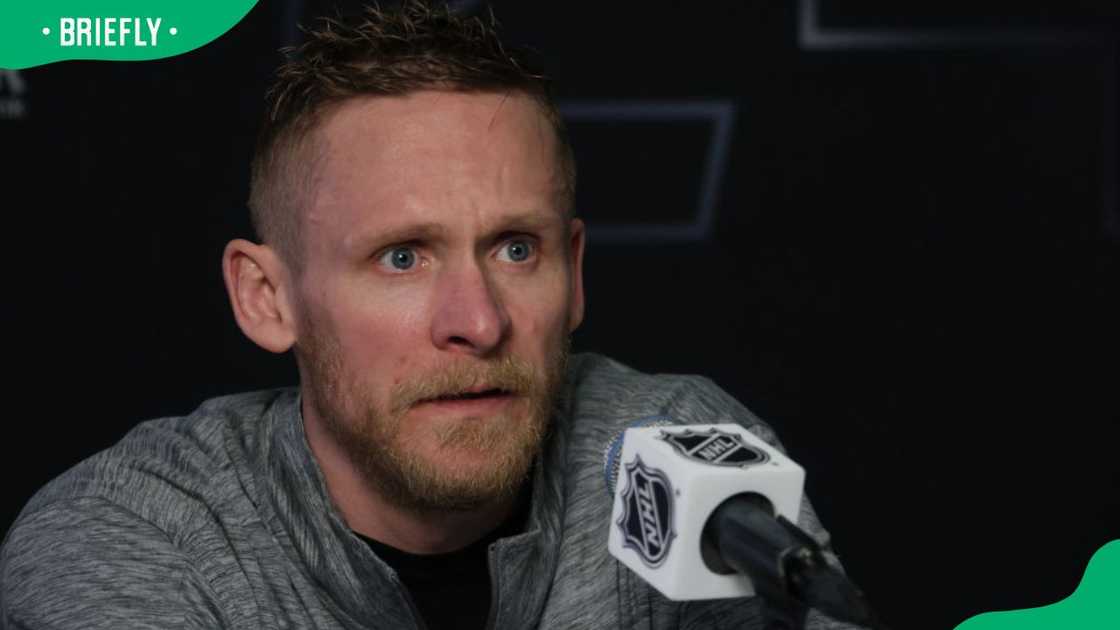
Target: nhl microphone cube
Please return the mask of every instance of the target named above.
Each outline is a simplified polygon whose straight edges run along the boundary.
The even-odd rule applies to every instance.
[[[742,492],[764,495],[774,507],[776,513],[796,524],[802,498],[805,473],[802,467],[738,424],[710,424],[633,428],[626,431],[618,464],[608,545],[610,553],[673,601],[753,596],[755,591],[749,578],[740,574],[719,575],[708,568],[701,556],[701,537],[706,520],[723,501]]]

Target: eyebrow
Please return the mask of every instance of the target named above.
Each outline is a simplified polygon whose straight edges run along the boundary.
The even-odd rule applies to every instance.
[[[415,241],[429,241],[447,239],[450,231],[445,225],[435,222],[419,222],[406,224],[381,230],[356,240],[363,248]],[[546,232],[559,227],[554,221],[540,213],[521,213],[502,216],[483,232],[483,238],[492,238],[508,232]]]
[[[378,231],[363,239],[363,242],[373,242],[381,244],[389,244],[420,240],[433,240],[446,237],[448,231],[446,227],[438,223],[429,222],[414,224],[407,224]]]
[[[544,232],[562,225],[563,219],[558,222],[552,218],[553,211],[549,210],[543,213],[526,213],[514,214],[501,217],[494,224],[493,234],[500,234],[504,232]]]

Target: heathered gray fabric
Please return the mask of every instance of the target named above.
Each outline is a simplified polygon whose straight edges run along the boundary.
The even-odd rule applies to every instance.
[[[30,501],[6,537],[0,556],[0,627],[13,629],[130,628],[420,628],[420,623],[394,573],[346,527],[330,499],[306,441],[295,389],[242,394],[207,401],[189,416],[143,422],[115,446],[83,462],[46,486]],[[542,462],[535,470],[533,500],[527,533],[495,542],[490,553],[497,604],[494,628],[560,630],[580,628],[713,628],[762,629],[755,598],[682,603],[667,601],[605,551],[611,506],[601,474],[604,447],[633,419],[664,414],[682,423],[739,422],[776,445],[772,430],[704,377],[644,375],[601,356],[583,354],[572,357],[568,387]],[[827,546],[828,538],[806,500],[799,523]],[[847,628],[813,613],[808,627],[818,630]]]

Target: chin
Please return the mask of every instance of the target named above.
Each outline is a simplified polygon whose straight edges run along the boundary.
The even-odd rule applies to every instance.
[[[418,494],[414,498],[432,508],[451,509],[469,509],[513,497],[527,478],[539,448],[539,441],[526,442],[527,434],[511,430],[505,421],[489,421],[490,430],[468,430],[465,434],[456,432],[462,439],[450,444],[443,443],[434,436],[421,450],[414,450],[407,459],[411,460],[410,472],[411,486]],[[454,421],[478,429],[485,426],[476,419]],[[473,440],[499,431],[504,440]]]

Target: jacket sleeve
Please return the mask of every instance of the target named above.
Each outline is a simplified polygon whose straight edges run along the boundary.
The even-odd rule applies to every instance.
[[[23,514],[10,531],[0,552],[0,629],[25,630],[86,628],[143,629],[227,628],[208,583],[163,531],[130,511],[99,498],[68,499],[36,507],[34,511]]]

